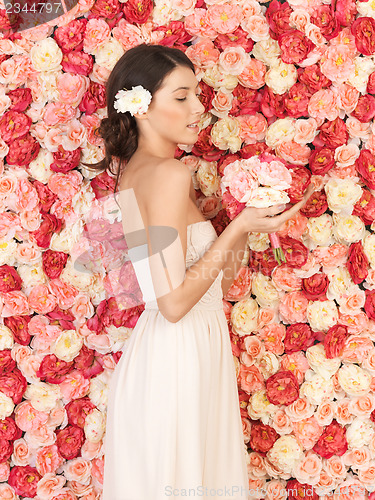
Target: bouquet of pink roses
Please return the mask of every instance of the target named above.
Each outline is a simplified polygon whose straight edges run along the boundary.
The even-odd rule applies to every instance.
[[[247,159],[240,159],[226,165],[221,182],[223,197],[223,203],[231,220],[246,207],[264,208],[276,205],[287,204],[290,200],[288,194],[284,191],[291,187],[292,177],[287,167],[276,156],[266,153],[259,156],[254,156]],[[277,233],[270,233],[269,237],[275,258],[279,265],[286,261]]]

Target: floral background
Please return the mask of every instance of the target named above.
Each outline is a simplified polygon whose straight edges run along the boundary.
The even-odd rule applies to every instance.
[[[105,82],[116,62],[126,50],[143,42],[178,47],[194,61],[205,111],[201,121],[199,139],[193,147],[175,153],[191,169],[199,207],[220,234],[237,208],[231,196],[221,191],[220,182],[226,164],[266,152],[276,155],[289,169],[294,181],[287,194],[296,203],[312,179],[319,187],[305,207],[279,233],[287,264],[276,265],[267,234],[249,234],[246,261],[224,302],[238,378],[239,401],[248,456],[249,488],[267,491],[253,497],[271,499],[292,498],[375,499],[375,129],[375,1],[342,0],[297,0],[263,3],[252,0],[126,0],[82,0],[65,15],[34,28],[17,32],[17,18],[7,18],[3,3],[0,10],[0,238],[0,499],[100,500],[103,478],[106,401],[109,379],[143,308],[141,303],[121,310],[113,297],[107,297],[108,285],[105,273],[84,273],[75,268],[71,253],[83,232],[85,214],[116,184],[112,174],[89,171],[81,162],[95,163],[104,157],[102,140],[95,131],[105,114]]]

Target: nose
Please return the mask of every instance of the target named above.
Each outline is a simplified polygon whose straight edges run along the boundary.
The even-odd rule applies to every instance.
[[[196,98],[194,110],[195,113],[201,115],[205,111],[205,107],[204,106],[201,102],[198,96],[196,96]]]

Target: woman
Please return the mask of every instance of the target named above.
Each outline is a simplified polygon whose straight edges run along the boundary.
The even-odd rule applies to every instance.
[[[108,167],[114,156],[120,159],[117,176],[124,231],[131,251],[147,247],[148,255],[137,277],[142,290],[153,289],[112,376],[108,398],[103,495],[103,500],[158,500],[183,496],[242,500],[248,498],[248,478],[235,372],[227,323],[223,309],[222,298],[240,265],[248,232],[273,232],[301,208],[312,193],[312,187],[306,192],[303,200],[285,212],[285,206],[266,209],[245,208],[218,237],[210,221],[205,221],[196,205],[190,171],[186,165],[173,158],[178,144],[193,145],[198,138],[200,118],[204,110],[198,96],[198,83],[192,63],[181,50],[155,45],[140,45],[127,51],[113,68],[107,83],[108,118],[102,121],[100,132],[105,141],[106,157],[100,166]]]

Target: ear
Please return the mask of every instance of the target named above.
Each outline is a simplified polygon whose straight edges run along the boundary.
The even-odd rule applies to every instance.
[[[142,114],[136,113],[134,115],[135,118],[140,120],[144,120],[148,118],[148,114],[147,112]]]

